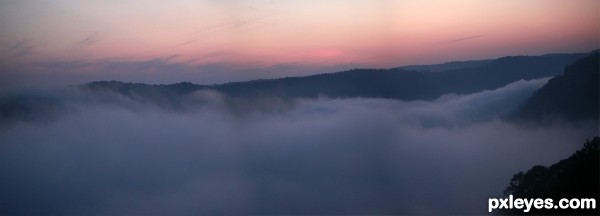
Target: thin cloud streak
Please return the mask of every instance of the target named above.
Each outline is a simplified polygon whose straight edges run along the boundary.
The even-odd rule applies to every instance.
[[[448,44],[453,43],[463,42],[465,41],[477,39],[484,37],[485,37],[489,34],[478,34],[480,35],[476,35],[465,37],[463,37],[447,41],[443,42]]]
[[[19,57],[26,56],[32,54],[37,45],[35,44],[33,39],[27,39],[23,38],[18,40],[14,42],[8,46],[8,50],[12,53]]]
[[[97,32],[92,33],[92,34],[77,42],[78,45],[86,46],[89,45],[99,42],[101,39],[100,34]]]

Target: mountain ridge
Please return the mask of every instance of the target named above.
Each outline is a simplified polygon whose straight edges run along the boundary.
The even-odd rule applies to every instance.
[[[569,121],[580,121],[590,119],[598,120],[600,118],[599,111],[600,95],[599,91],[600,67],[600,54],[596,52],[565,67],[564,73],[557,75],[550,80],[527,100],[512,114],[511,118],[522,121],[546,122],[558,118]]]
[[[133,89],[140,88],[144,84],[146,88],[153,87],[164,90],[169,89],[174,93],[185,94],[197,90],[214,90],[225,93],[230,96],[250,98],[265,96],[269,96],[285,98],[314,98],[324,95],[335,98],[345,98],[360,97],[396,99],[409,101],[416,100],[433,100],[444,94],[469,94],[484,90],[492,90],[521,79],[527,80],[553,76],[561,73],[563,67],[590,53],[577,53],[575,54],[551,54],[539,56],[509,56],[496,59],[479,66],[448,70],[435,73],[408,70],[400,68],[382,69],[355,69],[331,73],[325,73],[299,77],[290,77],[270,79],[261,79],[242,82],[233,82],[209,85],[200,85],[186,82],[171,84],[150,85],[146,84],[122,83],[119,92],[124,92],[123,85],[132,85]],[[116,84],[105,81],[96,81],[79,86],[98,90],[106,83],[106,89],[111,89]]]
[[[356,69],[332,73],[326,73],[300,77],[291,77],[272,79],[262,79],[243,82],[233,82],[209,85],[202,85],[186,82],[159,85],[113,81],[96,81],[70,87],[74,94],[85,93],[78,100],[104,101],[106,97],[105,93],[114,93],[134,101],[176,111],[187,109],[186,101],[192,93],[202,90],[219,92],[228,106],[244,108],[243,104],[257,104],[252,101],[279,101],[290,102],[289,99],[326,97],[331,98],[378,98],[411,101],[419,100],[432,101],[446,94],[466,95],[488,90],[498,89],[519,80],[529,80],[554,76],[563,72],[564,68],[584,56],[589,56],[589,52],[575,54],[555,54],[540,56],[517,56],[499,58],[484,65],[433,73],[429,72],[413,71],[395,68],[389,69]],[[29,91],[6,95],[0,95],[0,119],[7,122],[43,119],[50,121],[64,111],[66,101],[60,98],[54,98],[43,92],[33,92]]]

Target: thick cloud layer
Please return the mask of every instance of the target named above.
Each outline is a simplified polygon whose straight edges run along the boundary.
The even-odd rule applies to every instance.
[[[58,214],[135,214],[139,215],[252,214],[353,214],[376,213],[415,214],[471,214],[487,212],[487,197],[500,196],[513,174],[537,164],[548,165],[566,157],[579,148],[582,141],[598,133],[597,127],[576,127],[558,125],[530,128],[503,122],[499,116],[509,111],[548,80],[518,81],[500,89],[465,96],[450,95],[433,102],[408,102],[379,99],[307,99],[288,102],[265,100],[263,105],[248,105],[246,111],[231,107],[228,98],[215,92],[197,92],[187,98],[190,108],[183,112],[175,112],[130,101],[125,98],[108,94],[98,98],[82,100],[84,94],[61,96],[66,111],[53,121],[38,123],[17,122],[3,127],[0,136],[2,209],[5,213]]]

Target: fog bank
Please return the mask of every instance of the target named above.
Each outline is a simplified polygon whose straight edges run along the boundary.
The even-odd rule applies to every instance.
[[[289,102],[265,101],[271,109],[248,109],[241,113],[227,105],[227,96],[214,92],[198,92],[188,97],[190,109],[182,113],[138,103],[116,95],[106,94],[103,99],[82,99],[90,95],[81,94],[56,96],[63,101],[64,111],[55,120],[44,122],[18,122],[2,128],[0,147],[1,199],[6,213],[45,214],[133,214],[141,215],[258,214],[486,214],[488,196],[500,196],[513,174],[538,164],[549,165],[572,154],[585,139],[598,134],[597,126],[579,127],[558,124],[541,127],[523,127],[502,121],[500,116],[509,111],[548,80],[518,81],[500,89],[469,95],[447,95],[435,101],[408,102],[380,99],[300,99]]]

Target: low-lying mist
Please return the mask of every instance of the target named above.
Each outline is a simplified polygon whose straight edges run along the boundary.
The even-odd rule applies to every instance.
[[[174,111],[106,92],[99,95],[68,90],[52,92],[61,107],[55,119],[41,122],[15,121],[0,128],[0,162],[2,211],[11,214],[112,214],[159,215],[238,214],[481,214],[487,213],[487,198],[500,196],[513,174],[538,164],[549,165],[572,154],[585,139],[598,134],[597,126],[573,126],[560,124],[531,127],[520,126],[503,120],[502,115],[509,112],[545,83],[548,78],[528,81],[519,81],[499,89],[468,95],[447,95],[435,101],[404,101],[366,98],[346,99],[319,98],[311,99],[242,101],[231,107],[230,98],[217,92],[200,91],[187,96],[184,111]]]

